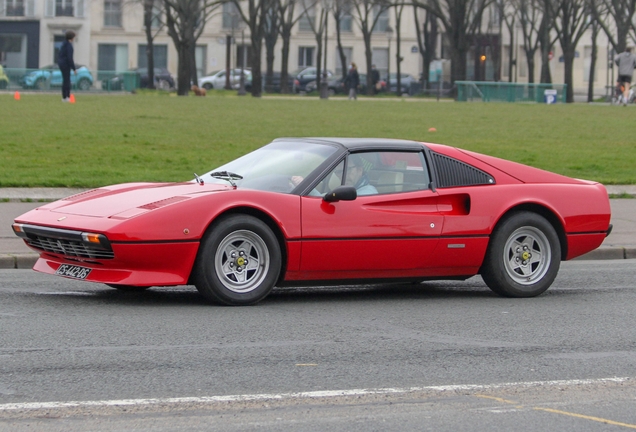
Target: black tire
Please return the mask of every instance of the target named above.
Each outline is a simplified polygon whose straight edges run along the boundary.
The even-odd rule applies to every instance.
[[[561,247],[558,236],[553,226],[543,217],[535,213],[523,211],[511,214],[499,223],[491,237],[481,272],[482,277],[491,290],[502,296],[519,298],[537,296],[546,291],[552,284],[558,272],[561,258]]]
[[[213,85],[209,83],[204,83],[202,87],[207,90],[209,90],[213,89]]]
[[[109,284],[105,284],[108,286],[117,290],[127,292],[141,292],[151,287],[145,286],[137,286],[127,285]]]
[[[88,79],[84,78],[80,80],[79,81],[77,84],[78,89],[84,91],[89,90],[92,84],[91,83]]]
[[[47,87],[47,83],[45,78],[40,78],[36,80],[33,87],[38,90],[45,90]]]
[[[248,215],[237,214],[224,217],[214,223],[203,238],[195,265],[193,281],[197,289],[207,300],[224,305],[249,305],[257,303],[268,295],[278,279],[282,264],[281,251],[277,238],[270,228],[263,221]]]

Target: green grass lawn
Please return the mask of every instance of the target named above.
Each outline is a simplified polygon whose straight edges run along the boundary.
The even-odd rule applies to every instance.
[[[265,144],[278,136],[330,136],[399,138],[447,144],[519,162],[574,177],[600,181],[606,184],[636,184],[636,129],[631,128],[636,111],[630,107],[577,104],[564,105],[455,103],[417,102],[382,99],[349,101],[337,97],[326,100],[304,97],[290,99],[239,97],[221,91],[204,98],[163,96],[153,94],[131,95],[78,95],[76,104],[63,104],[58,95],[22,95],[21,101],[15,101],[12,94],[0,94],[0,187],[17,186],[57,186],[92,187],[114,183],[137,181],[180,181],[193,179],[193,171],[200,174]],[[427,132],[433,126],[438,132]]]

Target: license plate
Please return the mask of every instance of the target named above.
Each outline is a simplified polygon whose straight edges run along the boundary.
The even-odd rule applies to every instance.
[[[90,273],[92,269],[84,267],[72,265],[62,264],[55,273],[57,275],[68,277],[76,279],[86,279]]]

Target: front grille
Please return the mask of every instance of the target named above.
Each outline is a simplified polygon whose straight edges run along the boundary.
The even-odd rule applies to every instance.
[[[14,230],[18,236],[24,239],[27,244],[36,249],[45,252],[59,254],[69,258],[88,259],[114,259],[114,254],[110,242],[104,234],[84,233],[81,231],[70,230],[25,224],[14,224]],[[85,235],[93,238],[97,237],[98,241],[94,243],[85,239]]]
[[[91,247],[81,242],[72,241],[63,239],[58,239],[50,237],[39,236],[33,236],[31,235],[25,239],[28,244],[33,247],[40,250],[51,253],[62,254],[66,256],[82,258],[103,259],[114,259],[114,252],[111,250],[105,250]]]

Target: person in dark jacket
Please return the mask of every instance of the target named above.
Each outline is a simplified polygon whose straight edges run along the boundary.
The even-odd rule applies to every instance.
[[[68,30],[65,35],[65,39],[60,48],[58,56],[58,65],[61,71],[63,80],[62,89],[62,102],[69,102],[70,100],[71,81],[70,74],[72,69],[74,74],[76,73],[76,69],[73,58],[74,49],[72,43],[76,35],[72,30]]]
[[[349,90],[349,100],[353,99],[357,100],[357,88],[359,85],[359,76],[356,64],[352,62],[348,74],[346,78],[346,83]]]

